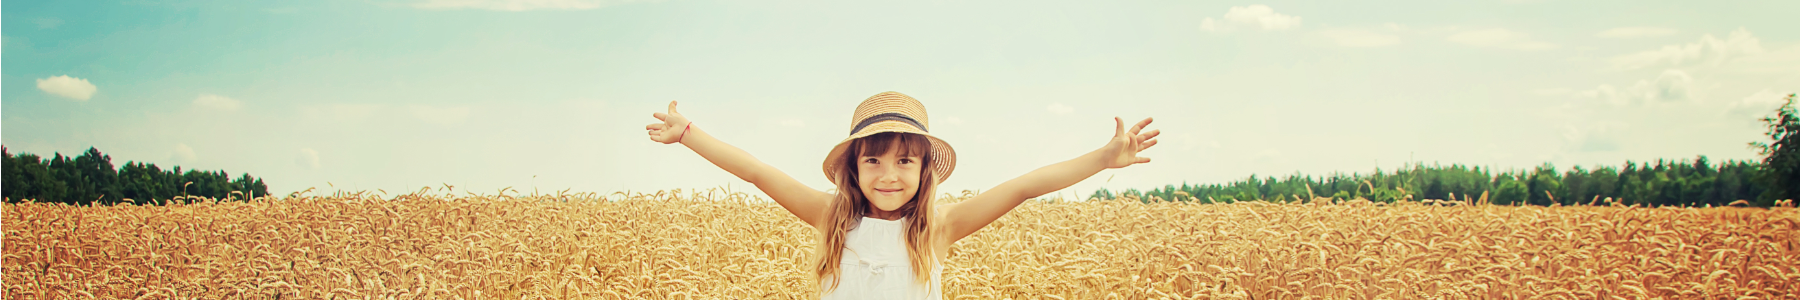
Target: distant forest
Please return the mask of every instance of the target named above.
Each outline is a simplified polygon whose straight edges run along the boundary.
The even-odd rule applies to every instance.
[[[38,202],[64,203],[75,205],[113,205],[123,203],[150,204],[166,204],[173,199],[193,199],[184,196],[193,196],[220,199],[244,199],[269,195],[267,186],[263,181],[246,173],[235,179],[223,170],[215,171],[182,170],[179,165],[169,170],[164,170],[153,164],[129,162],[115,170],[110,157],[93,148],[77,156],[69,157],[56,153],[50,160],[28,153],[16,156],[0,145],[0,154],[4,154],[3,194],[6,202],[15,203],[30,200]]]
[[[1768,116],[1758,119],[1764,123],[1769,141],[1748,143],[1764,158],[1760,161],[1728,161],[1715,164],[1702,155],[1691,161],[1626,162],[1622,167],[1601,166],[1589,171],[1578,166],[1562,172],[1548,162],[1534,169],[1498,172],[1477,167],[1412,164],[1389,174],[1378,169],[1370,174],[1337,174],[1318,178],[1296,174],[1281,178],[1250,176],[1243,180],[1222,184],[1166,186],[1143,191],[1128,189],[1117,195],[1108,190],[1097,190],[1090,198],[1112,199],[1116,196],[1135,195],[1142,201],[1194,201],[1206,203],[1227,203],[1241,201],[1303,201],[1312,197],[1361,198],[1379,202],[1414,201],[1429,199],[1454,200],[1481,200],[1483,195],[1492,204],[1567,205],[1607,204],[1604,199],[1610,198],[1624,205],[1664,206],[1723,206],[1742,199],[1755,206],[1770,207],[1778,200],[1800,198],[1800,113],[1795,112],[1796,94],[1789,94],[1785,103]]]
[[[1605,204],[1608,197],[1625,205],[1639,204],[1653,206],[1721,206],[1737,200],[1747,200],[1758,206],[1770,206],[1779,196],[1764,183],[1766,176],[1762,164],[1748,161],[1729,161],[1716,164],[1701,156],[1691,161],[1626,162],[1622,168],[1600,167],[1590,170],[1578,166],[1563,172],[1548,164],[1529,170],[1495,172],[1479,167],[1426,165],[1416,164],[1409,168],[1388,172],[1377,170],[1371,174],[1338,174],[1322,177],[1291,175],[1280,178],[1251,176],[1246,179],[1224,184],[1166,186],[1143,191],[1128,189],[1117,195],[1107,190],[1096,191],[1092,196],[1105,199],[1134,194],[1144,201],[1195,201],[1203,203],[1227,203],[1243,201],[1302,201],[1311,197],[1362,198],[1377,202],[1414,201],[1428,199],[1479,199],[1485,192],[1492,204],[1569,205]]]

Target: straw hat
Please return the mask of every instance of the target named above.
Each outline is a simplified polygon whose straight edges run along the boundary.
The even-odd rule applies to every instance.
[[[824,161],[823,168],[826,177],[835,181],[834,170],[838,170],[850,145],[852,140],[885,132],[896,132],[917,134],[927,137],[931,145],[931,171],[936,181],[941,182],[948,178],[955,167],[956,158],[955,153],[948,143],[928,133],[929,121],[924,106],[914,98],[897,92],[890,91],[874,95],[858,105],[852,117],[850,135],[831,150]]]

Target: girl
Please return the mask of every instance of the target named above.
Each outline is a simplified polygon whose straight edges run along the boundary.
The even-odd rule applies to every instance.
[[[789,212],[820,231],[821,237],[814,268],[823,299],[941,299],[941,263],[949,246],[1003,216],[1025,200],[1067,187],[1108,168],[1119,168],[1151,161],[1136,154],[1156,144],[1160,130],[1138,133],[1153,120],[1146,118],[1127,130],[1117,117],[1114,136],[1105,146],[1074,159],[1043,167],[994,187],[963,202],[938,206],[934,201],[935,187],[950,176],[957,159],[950,145],[928,133],[929,123],[922,103],[898,92],[884,92],[864,100],[852,115],[850,135],[831,150],[823,163],[824,174],[837,186],[835,194],[812,190],[788,175],[711,136],[677,111],[675,102],[670,102],[667,113],[652,114],[663,122],[646,125],[651,140],[667,144],[680,142],[712,163],[759,188]]]

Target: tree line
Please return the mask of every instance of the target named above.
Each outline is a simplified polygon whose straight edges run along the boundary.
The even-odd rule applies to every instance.
[[[1203,203],[1228,203],[1244,201],[1301,201],[1315,197],[1330,197],[1339,199],[1362,198],[1378,202],[1413,201],[1428,199],[1463,200],[1478,200],[1485,196],[1489,203],[1503,205],[1576,205],[1605,204],[1608,198],[1625,205],[1670,206],[1723,206],[1737,200],[1746,200],[1760,206],[1770,206],[1778,199],[1785,199],[1781,193],[1767,184],[1768,171],[1763,164],[1747,161],[1728,161],[1715,164],[1702,155],[1690,161],[1627,162],[1621,167],[1602,166],[1589,170],[1578,166],[1562,172],[1549,163],[1527,170],[1494,171],[1478,167],[1413,164],[1408,168],[1387,172],[1377,170],[1370,174],[1336,174],[1320,177],[1296,174],[1278,178],[1253,176],[1226,184],[1168,185],[1144,191],[1128,189],[1117,195],[1107,190],[1096,191],[1093,197],[1108,198],[1132,194],[1145,201],[1195,201]]]
[[[1336,174],[1320,177],[1295,174],[1280,178],[1251,176],[1243,180],[1220,184],[1165,186],[1144,191],[1128,189],[1117,195],[1108,189],[1097,190],[1090,198],[1112,199],[1116,196],[1132,195],[1143,201],[1195,201],[1205,203],[1228,203],[1242,201],[1296,201],[1314,197],[1361,198],[1379,202],[1410,201],[1429,199],[1458,200],[1486,200],[1492,204],[1567,205],[1603,204],[1608,197],[1624,205],[1669,206],[1722,206],[1740,200],[1762,207],[1772,206],[1777,200],[1800,198],[1800,117],[1795,108],[1796,94],[1789,94],[1785,103],[1769,116],[1758,119],[1764,123],[1769,142],[1753,142],[1749,145],[1763,157],[1761,161],[1728,161],[1715,163],[1700,155],[1693,160],[1642,162],[1627,161],[1622,167],[1600,166],[1590,170],[1577,166],[1562,172],[1548,162],[1534,169],[1499,171],[1477,167],[1412,164],[1390,173],[1378,169],[1370,174]]]
[[[235,179],[223,170],[215,171],[183,170],[178,166],[165,171],[154,164],[129,161],[115,169],[109,156],[92,147],[82,154],[71,157],[56,153],[49,160],[30,153],[15,155],[0,145],[0,154],[4,154],[3,194],[6,202],[13,203],[28,201],[60,203],[75,205],[114,205],[122,203],[149,204],[167,204],[173,201],[189,202],[195,199],[188,196],[222,199],[246,199],[268,195],[268,187],[262,180],[246,173]]]

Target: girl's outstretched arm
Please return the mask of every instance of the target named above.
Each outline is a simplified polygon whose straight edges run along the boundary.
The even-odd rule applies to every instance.
[[[652,115],[663,122],[646,125],[650,139],[664,144],[681,143],[710,162],[741,179],[753,184],[787,210],[808,224],[815,226],[824,214],[824,210],[832,195],[807,187],[790,176],[752,156],[748,153],[715,138],[676,111],[676,102],[672,101],[669,105],[667,113],[656,113]]]
[[[1153,120],[1148,117],[1126,130],[1121,119],[1115,118],[1116,126],[1115,135],[1110,142],[1101,148],[1070,160],[1043,167],[1011,180],[1005,182],[966,201],[945,206],[946,228],[950,242],[955,242],[984,227],[1004,215],[1027,199],[1065,188],[1108,168],[1121,168],[1135,164],[1150,162],[1149,158],[1136,156],[1138,153],[1156,144],[1155,137],[1160,134],[1160,129],[1139,134]]]

